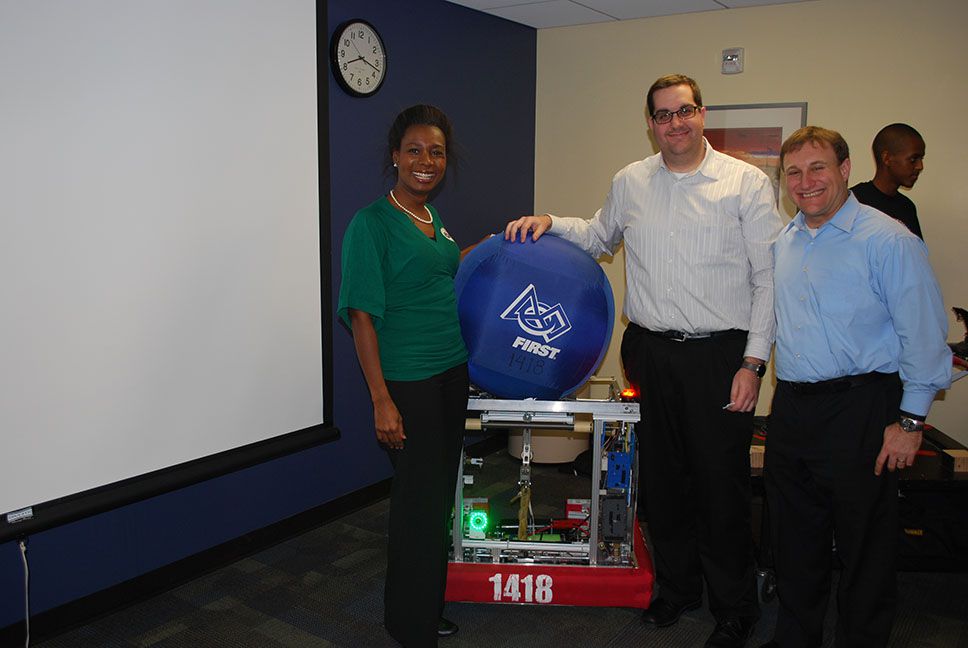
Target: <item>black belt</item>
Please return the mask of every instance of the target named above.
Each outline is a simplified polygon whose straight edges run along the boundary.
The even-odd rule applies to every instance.
[[[732,338],[747,337],[749,332],[737,329],[733,329],[700,333],[690,333],[682,331],[673,330],[663,331],[655,331],[647,329],[631,323],[630,326],[634,326],[640,329],[644,333],[667,340],[682,342],[704,340],[714,338]]]
[[[777,379],[777,383],[799,394],[819,394],[843,392],[858,387],[869,384],[891,377],[898,377],[897,373],[890,374],[877,372],[868,373],[815,382],[794,382]]]

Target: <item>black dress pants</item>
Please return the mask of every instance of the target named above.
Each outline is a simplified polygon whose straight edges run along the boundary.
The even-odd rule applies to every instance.
[[[884,470],[880,476],[874,476],[874,463],[882,445],[885,426],[897,419],[902,386],[896,373],[873,382],[835,393],[801,393],[782,380],[777,384],[768,434],[764,476],[772,527],[779,608],[775,638],[782,648],[821,647],[823,626],[831,588],[833,543],[842,567],[837,589],[836,645],[840,648],[887,646],[896,607],[895,561],[898,523],[897,474]]]
[[[640,443],[640,481],[644,486],[644,501],[660,596],[677,605],[701,599],[705,578],[711,612],[718,618],[734,616],[753,617],[759,616],[752,540],[749,448],[752,434],[752,413],[731,413],[722,409],[729,401],[732,381],[742,361],[747,337],[742,331],[712,338],[680,342],[658,337],[631,323],[623,337],[622,356],[628,378],[641,392],[642,424],[637,427]]]
[[[443,609],[449,546],[451,541],[450,515],[454,504],[457,474],[463,443],[468,393],[468,375],[465,363],[427,379],[418,381],[387,381],[389,393],[401,414],[406,436],[403,449],[388,451],[394,470],[391,492],[384,622],[388,632],[406,648],[437,647],[437,627]]]

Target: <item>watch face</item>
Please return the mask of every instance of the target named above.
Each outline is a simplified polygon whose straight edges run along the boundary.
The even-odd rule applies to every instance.
[[[337,28],[332,37],[330,52],[330,57],[334,75],[340,86],[351,95],[360,97],[374,94],[381,86],[386,76],[386,54],[381,37],[372,25],[362,20],[351,20]]]
[[[903,430],[907,432],[914,432],[921,431],[924,425],[923,422],[907,417],[901,417],[900,421],[900,425]]]

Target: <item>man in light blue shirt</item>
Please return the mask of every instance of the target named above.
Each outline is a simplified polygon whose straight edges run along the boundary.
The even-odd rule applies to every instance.
[[[940,290],[929,263],[924,243],[898,222],[857,201],[847,188],[850,169],[848,145],[837,132],[808,126],[789,136],[780,152],[788,194],[800,211],[781,233],[775,245],[776,370],[778,379],[768,436],[765,479],[773,529],[780,608],[774,642],[766,645],[787,648],[820,646],[831,581],[830,548],[833,540],[844,568],[838,585],[837,646],[887,646],[895,610],[895,561],[897,528],[897,471],[912,464],[921,445],[923,424],[935,394],[950,385],[951,354],[946,344],[947,322]]]

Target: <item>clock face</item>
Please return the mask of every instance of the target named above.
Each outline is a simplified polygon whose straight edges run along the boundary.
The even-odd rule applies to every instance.
[[[386,54],[381,37],[372,25],[362,20],[351,20],[338,27],[334,33],[331,42],[330,57],[334,75],[337,81],[343,89],[353,96],[368,96],[374,94],[382,84],[386,76]]]

